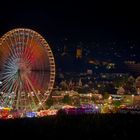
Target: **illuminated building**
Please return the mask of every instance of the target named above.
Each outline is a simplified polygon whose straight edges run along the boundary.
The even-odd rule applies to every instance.
[[[125,63],[129,71],[137,73],[140,73],[140,63],[136,63],[135,61],[127,61],[123,62]]]
[[[76,58],[82,58],[82,48],[77,48],[76,53]]]

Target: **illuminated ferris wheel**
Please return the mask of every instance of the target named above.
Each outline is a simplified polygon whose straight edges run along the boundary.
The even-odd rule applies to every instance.
[[[54,84],[55,78],[55,64],[53,55],[51,49],[48,44],[42,36],[36,32],[30,29],[18,28],[19,29],[14,29],[6,33],[0,40],[0,106],[5,107],[11,107],[15,109],[32,110],[45,109],[45,103],[51,93]]]

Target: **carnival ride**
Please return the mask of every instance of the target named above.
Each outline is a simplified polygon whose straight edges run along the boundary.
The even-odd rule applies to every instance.
[[[46,108],[45,103],[50,95],[53,88],[54,83],[55,79],[55,64],[53,54],[50,47],[49,46],[45,39],[39,34],[31,29],[18,28],[10,31],[1,37],[0,42],[0,106],[6,108],[11,108],[16,110],[20,110],[35,111]]]

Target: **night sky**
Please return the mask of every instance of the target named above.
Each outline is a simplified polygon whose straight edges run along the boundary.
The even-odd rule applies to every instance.
[[[37,31],[41,34],[47,39],[51,41],[66,37],[73,41],[81,41],[79,40],[87,41],[91,41],[95,40],[99,41],[110,40],[135,40],[139,41],[140,28],[140,24],[139,19],[140,8],[138,8],[138,3],[130,3],[127,1],[122,3],[114,0],[113,1],[99,1],[101,0],[95,1],[80,1],[75,2],[63,0],[59,1],[52,1],[54,0],[46,1],[26,1],[13,1],[2,3],[0,9],[0,37],[6,32],[14,28],[21,27],[29,28],[33,29]]]

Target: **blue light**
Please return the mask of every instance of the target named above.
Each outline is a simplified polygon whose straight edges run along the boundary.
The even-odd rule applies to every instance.
[[[27,112],[26,115],[26,117],[33,118],[31,117],[36,117],[36,113],[34,112]]]

